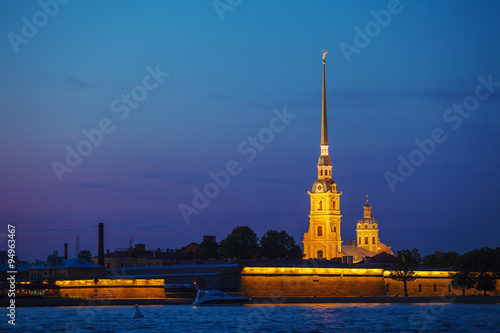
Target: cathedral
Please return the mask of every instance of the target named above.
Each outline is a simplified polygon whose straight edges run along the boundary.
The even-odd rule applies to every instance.
[[[358,221],[356,230],[357,240],[348,242],[342,246],[341,230],[340,198],[342,192],[338,190],[337,184],[332,177],[332,165],[329,153],[327,122],[325,63],[325,57],[327,52],[323,50],[323,71],[321,137],[320,154],[317,167],[317,180],[313,183],[312,190],[308,193],[310,197],[310,219],[308,232],[304,234],[303,240],[305,259],[317,258],[329,260],[335,258],[352,257],[354,262],[358,262],[367,257],[371,257],[382,252],[392,253],[389,247],[380,242],[378,235],[378,222],[374,220],[371,211],[371,207],[368,203],[368,198],[364,207],[364,218]]]

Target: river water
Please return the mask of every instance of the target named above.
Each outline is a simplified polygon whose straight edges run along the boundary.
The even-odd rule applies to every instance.
[[[427,304],[319,304],[263,305],[252,304],[233,307],[195,307],[187,305],[140,306],[144,318],[133,319],[134,308],[130,306],[86,307],[55,307],[17,308],[15,326],[8,325],[6,315],[0,325],[0,330],[9,329],[15,332],[192,332],[371,332],[500,332],[500,305],[445,304],[438,302]]]

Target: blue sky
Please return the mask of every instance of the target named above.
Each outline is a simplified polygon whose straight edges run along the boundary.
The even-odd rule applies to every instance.
[[[318,1],[219,1],[230,9],[218,14],[213,1],[70,1],[66,4],[42,0],[53,16],[45,15],[38,1],[1,1],[0,6],[0,112],[0,219],[17,226],[18,254],[26,259],[44,258],[67,242],[73,250],[76,235],[80,235],[82,248],[97,252],[97,222],[105,222],[105,248],[127,247],[129,237],[152,248],[177,248],[212,234],[220,240],[237,225],[248,225],[260,236],[269,229],[286,230],[299,242],[308,228],[309,199],[307,193],[315,179],[320,137],[321,83],[321,48],[326,48],[330,152],[333,163],[333,176],[341,191],[342,239],[352,239],[368,192],[375,217],[380,223],[380,239],[396,250],[415,247],[425,254],[438,250],[463,252],[485,246],[498,247],[499,222],[497,213],[500,87],[493,86],[489,93],[456,129],[442,118],[449,109],[475,94],[479,76],[500,82],[500,30],[498,24],[500,5],[497,1]],[[195,188],[201,189],[211,181],[209,173],[225,169],[230,160],[237,160],[242,170],[186,225],[178,206],[183,202],[191,207]],[[61,183],[52,168],[54,160],[64,165],[68,146],[74,150],[85,137],[81,131],[97,129],[102,119],[109,119],[114,129],[69,173],[63,173]],[[447,138],[392,191],[383,173],[397,173],[400,155],[406,159],[418,148],[414,141],[428,139],[435,128],[442,128]],[[249,162],[237,151],[240,144],[269,126],[270,120],[284,109],[296,116]],[[112,102],[141,89],[149,68],[168,74],[121,120],[122,112],[113,112]],[[356,27],[365,32],[375,19],[372,13],[396,7],[388,23],[371,32],[372,38],[347,60],[340,45],[356,45]],[[25,23],[38,22],[37,33],[28,38],[22,36]],[[23,43],[12,43],[13,34],[25,39]]]

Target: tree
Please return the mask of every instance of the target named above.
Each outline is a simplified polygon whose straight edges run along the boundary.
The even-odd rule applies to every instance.
[[[280,258],[302,258],[303,254],[302,249],[295,242],[294,238],[287,234],[285,230],[279,232],[275,230],[268,230],[262,237],[260,241],[260,252],[261,256],[273,259]]]
[[[227,235],[225,239],[221,241],[222,250],[224,257],[240,257],[246,259],[252,258],[257,254],[258,248],[258,240],[257,236],[254,231],[247,226],[238,226],[233,229],[231,233]]]
[[[459,257],[458,253],[454,252],[441,252],[437,251],[430,255],[424,256],[423,261],[423,265],[428,268],[450,268],[456,265]]]
[[[465,290],[473,288],[483,292],[486,297],[488,291],[495,291],[497,280],[500,276],[500,248],[493,249],[484,247],[483,249],[470,251],[461,256],[456,266],[453,267],[450,275],[454,280],[452,285],[456,288],[462,288],[462,295],[465,295]]]
[[[84,261],[91,262],[92,260],[91,252],[88,250],[82,250],[78,253],[78,257],[80,261]]]
[[[408,297],[407,286],[407,282],[415,281],[416,277],[415,270],[419,268],[421,261],[421,257],[417,249],[415,248],[412,250],[404,250],[398,251],[396,256],[397,262],[392,268],[390,274],[390,278],[404,283],[404,289],[405,297]]]
[[[490,291],[495,291],[496,289],[497,278],[497,274],[493,272],[481,272],[477,274],[477,276],[476,289],[482,291],[484,296],[488,296],[487,292]]]
[[[500,275],[500,258],[498,258],[499,249],[493,249],[485,247],[479,250],[474,250],[464,254],[464,258],[465,262],[475,274],[475,279],[476,281],[475,288],[480,291],[486,296],[488,291],[494,291],[496,288],[497,279]]]
[[[204,260],[211,259],[215,259],[219,258],[220,255],[218,249],[218,245],[215,241],[214,238],[208,237],[204,237],[204,238],[196,252],[198,258]]]
[[[456,264],[452,267],[452,271],[450,272],[450,276],[452,279],[452,287],[456,289],[462,289],[462,295],[465,296],[466,289],[472,289],[476,283],[476,277],[475,273],[471,271],[471,266],[464,261],[468,259],[463,257],[465,256],[460,256]]]

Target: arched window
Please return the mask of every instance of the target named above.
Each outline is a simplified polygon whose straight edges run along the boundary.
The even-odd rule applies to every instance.
[[[359,243],[358,241],[359,245],[363,244],[361,242],[361,237],[359,237]]]
[[[376,244],[375,241],[375,237],[372,237],[372,244]]]
[[[332,200],[332,209],[335,210],[335,200]]]
[[[368,238],[366,235],[365,240],[365,244],[368,244]]]
[[[322,210],[322,201],[319,201],[318,206],[318,210]]]
[[[333,227],[333,232],[336,233],[337,231],[336,226]]]
[[[320,175],[323,176],[323,170],[320,170]]]
[[[322,227],[320,226],[318,226],[317,231],[317,236],[322,236]]]
[[[319,259],[323,259],[323,251],[321,250],[320,249],[317,253],[317,258]]]

